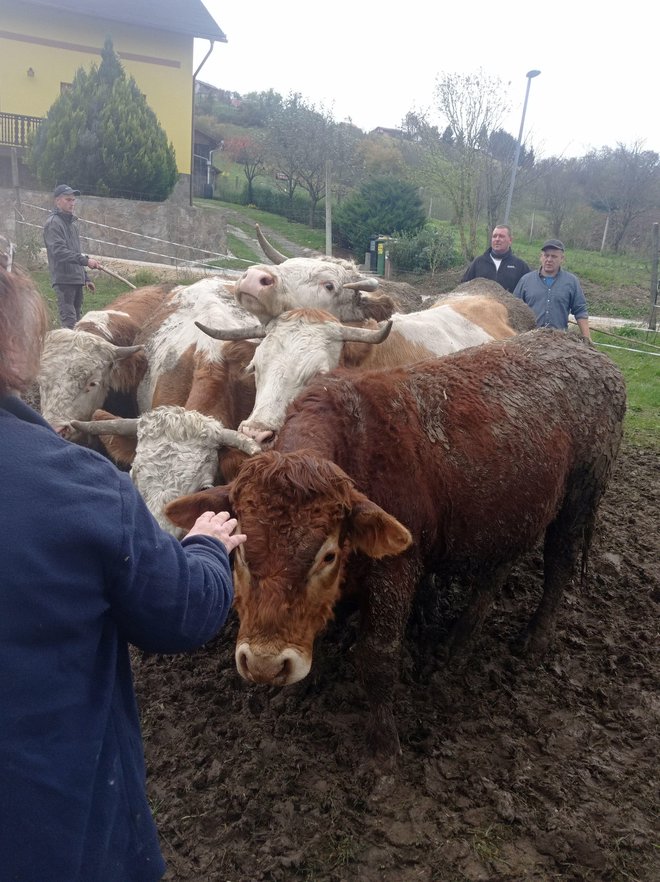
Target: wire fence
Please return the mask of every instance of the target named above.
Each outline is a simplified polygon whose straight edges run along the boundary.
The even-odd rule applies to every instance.
[[[592,341],[594,345],[608,348],[619,349],[630,352],[656,356],[660,355],[660,344],[646,340],[635,338],[634,342],[638,345],[648,347],[645,349],[639,349],[597,341]],[[597,332],[598,334],[610,337],[620,342],[625,339],[621,334],[617,334],[598,328],[590,329]],[[659,332],[655,330],[646,329],[642,327],[637,327],[633,324],[626,326],[638,331],[644,332],[647,336],[651,335],[657,341]],[[569,323],[577,326],[577,322],[571,319]]]
[[[103,255],[103,251],[118,249],[126,260],[144,260],[149,263],[164,262],[176,267],[217,269],[213,262],[226,261],[248,264],[255,263],[250,260],[239,258],[230,253],[215,252],[186,243],[176,242],[127,229],[80,218],[85,228],[94,226],[99,231],[97,236],[90,236],[82,229],[79,236],[88,246],[86,250]],[[39,238],[42,235],[44,216],[49,214],[51,210],[25,202],[19,207],[15,205],[15,218],[16,228],[26,233],[38,232]],[[136,239],[136,244],[128,245],[116,240],[121,236]],[[102,231],[116,234],[114,241],[110,238],[100,238]],[[199,257],[183,257],[181,251],[196,253]],[[28,209],[31,214],[24,213],[22,209]]]

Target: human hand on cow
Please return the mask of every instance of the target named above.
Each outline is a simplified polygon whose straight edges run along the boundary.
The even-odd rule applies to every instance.
[[[238,533],[232,534],[237,525],[237,520],[231,517],[229,513],[225,511],[217,512],[207,511],[200,515],[191,529],[184,538],[196,535],[207,535],[219,540],[225,547],[228,553],[246,541],[247,535]]]

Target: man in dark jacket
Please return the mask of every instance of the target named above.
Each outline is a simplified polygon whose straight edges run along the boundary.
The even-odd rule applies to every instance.
[[[507,225],[499,225],[494,228],[491,238],[491,247],[482,254],[473,260],[460,281],[466,282],[476,278],[486,278],[497,282],[512,294],[521,277],[531,271],[527,263],[513,254],[511,250],[512,240],[511,228]]]
[[[81,316],[84,286],[93,292],[96,288],[88,275],[85,268],[99,269],[100,265],[98,261],[81,253],[81,245],[74,211],[76,196],[81,194],[66,184],[59,184],[54,191],[55,208],[45,223],[43,232],[47,253],[52,286],[56,293],[61,325],[66,328],[72,328]]]

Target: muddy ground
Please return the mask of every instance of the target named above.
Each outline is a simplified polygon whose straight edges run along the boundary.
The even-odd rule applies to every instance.
[[[656,882],[660,877],[658,775],[660,748],[660,709],[658,649],[660,460],[657,454],[625,446],[601,509],[587,588],[576,583],[564,598],[554,648],[536,668],[512,654],[509,647],[539,598],[541,557],[537,550],[517,565],[463,669],[448,668],[439,655],[422,664],[413,639],[406,641],[395,713],[404,752],[395,771],[380,770],[367,760],[362,741],[365,703],[347,650],[355,623],[336,625],[317,643],[313,672],[302,684],[284,689],[250,686],[239,679],[233,664],[234,619],[213,643],[188,657],[134,655],[136,683],[141,705],[149,773],[148,787],[169,866],[167,882],[280,882],[508,882],[562,880],[569,882]],[[461,605],[459,594],[449,599],[447,622]]]

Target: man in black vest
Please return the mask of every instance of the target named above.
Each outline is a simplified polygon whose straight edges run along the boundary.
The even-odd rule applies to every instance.
[[[512,240],[511,228],[504,224],[495,226],[491,238],[491,247],[481,255],[474,259],[460,281],[465,282],[477,278],[486,278],[497,282],[512,294],[521,277],[531,271],[527,263],[513,254],[511,250]]]

